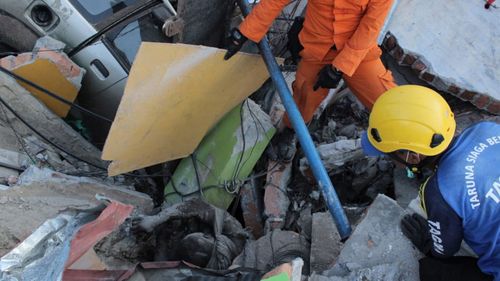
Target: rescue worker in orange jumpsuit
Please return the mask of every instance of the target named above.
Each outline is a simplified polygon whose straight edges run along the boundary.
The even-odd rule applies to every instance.
[[[342,77],[351,90],[370,111],[376,99],[387,90],[396,86],[391,72],[387,70],[380,60],[381,51],[377,44],[377,39],[393,1],[389,0],[309,0],[307,8],[303,27],[299,35],[299,39],[304,48],[300,54],[302,58],[298,66],[295,81],[293,85],[294,99],[306,123],[310,122],[316,109],[327,95],[330,88],[336,88]],[[247,39],[257,43],[263,38],[275,19],[291,0],[261,0],[254,8],[237,29],[231,31],[231,41],[224,59],[228,59],[238,51]],[[285,124],[290,128],[289,120],[285,119]]]

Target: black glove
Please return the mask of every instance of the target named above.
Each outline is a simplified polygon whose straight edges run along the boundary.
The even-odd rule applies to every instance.
[[[401,221],[401,228],[403,233],[423,254],[427,255],[430,253],[432,245],[432,241],[428,226],[427,220],[418,214],[415,213],[411,215],[405,215]]]
[[[237,28],[233,28],[230,33],[229,42],[230,40],[228,47],[227,46],[227,51],[224,57],[224,61],[229,59],[240,50],[243,44],[248,40]]]
[[[318,75],[318,79],[313,88],[315,92],[319,87],[332,89],[330,88],[336,88],[342,78],[342,72],[338,71],[339,70],[334,69],[332,65],[327,65],[321,69]]]

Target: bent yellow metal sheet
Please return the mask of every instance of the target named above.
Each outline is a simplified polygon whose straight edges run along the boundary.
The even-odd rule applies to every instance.
[[[13,70],[13,72],[26,79],[58,95],[71,102],[73,102],[78,94],[78,90],[71,82],[67,80],[54,63],[46,59],[37,59],[35,62],[21,66]],[[70,109],[70,106],[54,98],[49,96],[45,93],[38,90],[22,82],[18,82],[20,84],[45,104],[50,109],[56,114],[61,117],[66,117]]]
[[[223,60],[225,50],[201,46],[160,43],[142,43],[135,60],[116,116],[104,147],[102,158],[106,160],[114,160],[107,170],[110,175],[115,175],[174,159],[185,157],[192,153],[205,135],[225,114],[259,88],[269,76],[263,61],[258,55],[238,54],[228,61]]]

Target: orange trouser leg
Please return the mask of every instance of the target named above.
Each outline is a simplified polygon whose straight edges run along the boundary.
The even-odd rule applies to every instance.
[[[363,104],[369,109],[370,111],[376,99],[387,90],[396,86],[391,72],[387,70],[380,60],[381,52],[379,48],[374,48],[367,56],[365,60],[361,62],[356,71],[352,77],[345,76],[343,77],[350,89]],[[293,87],[294,99],[299,109],[306,124],[311,121],[314,113],[328,93],[329,89],[319,88],[316,92],[312,89],[317,80],[317,76],[319,72],[325,65],[330,64],[338,53],[338,51],[331,50],[322,61],[311,60],[306,58],[302,58],[297,69],[296,78],[292,86]],[[287,115],[286,115],[283,121],[287,127],[292,128]]]
[[[361,62],[353,76],[349,77],[344,75],[344,79],[350,89],[357,98],[370,110],[378,97],[388,90],[396,86],[397,86],[391,72],[385,68],[378,55],[377,58],[365,60]]]
[[[296,74],[296,78],[292,85],[293,97],[306,124],[311,121],[315,111],[327,95],[330,89],[320,88],[314,92],[313,87],[317,80],[317,75],[322,68],[333,60],[335,52],[331,51],[323,61],[311,60],[306,58],[302,58],[298,66]],[[292,128],[287,114],[285,116],[283,122],[288,128]]]

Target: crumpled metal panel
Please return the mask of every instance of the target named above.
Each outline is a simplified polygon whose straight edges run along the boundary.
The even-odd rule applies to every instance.
[[[10,252],[0,259],[0,280],[9,281],[22,281],[27,280],[34,281],[61,280],[66,261],[69,255],[71,239],[81,226],[96,217],[96,212],[80,212],[75,210],[71,210],[63,213],[52,219],[48,220],[37,229],[26,239]]]

